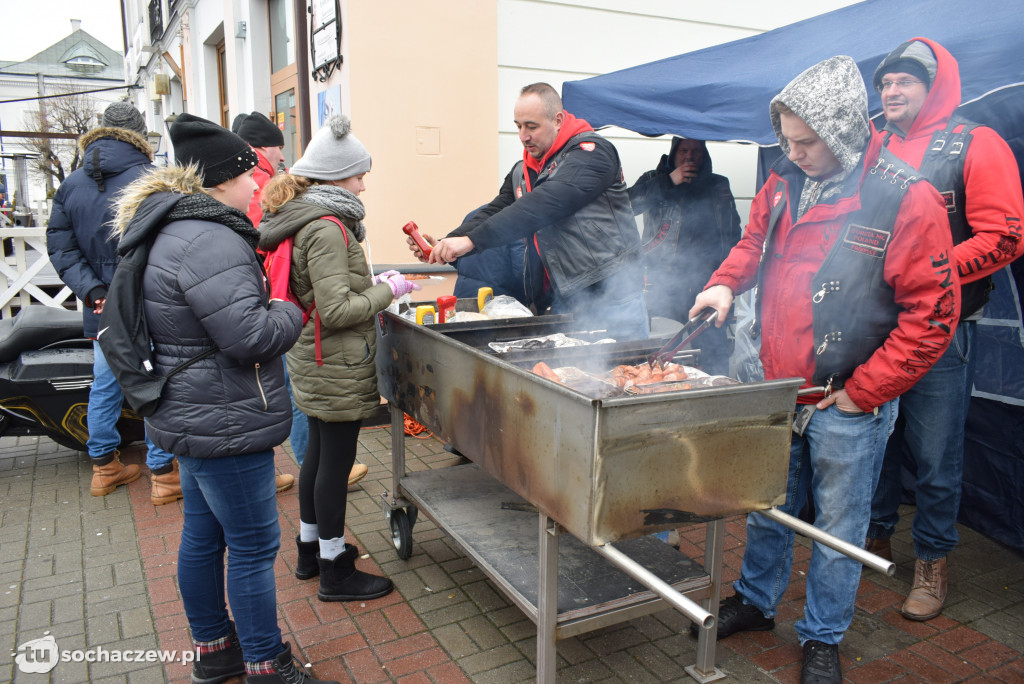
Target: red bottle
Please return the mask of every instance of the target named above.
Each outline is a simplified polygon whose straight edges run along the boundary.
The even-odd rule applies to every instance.
[[[437,298],[438,323],[446,323],[455,313],[457,297],[448,295],[450,296],[442,296]]]

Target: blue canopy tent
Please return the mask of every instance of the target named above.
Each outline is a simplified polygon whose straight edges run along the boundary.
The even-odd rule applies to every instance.
[[[1024,15],[1018,3],[1001,0],[977,0],[969,4],[958,0],[869,0],[759,35],[563,85],[565,108],[598,128],[614,125],[648,136],[670,134],[703,140],[749,142],[761,145],[762,169],[778,152],[777,141],[768,116],[768,102],[798,73],[824,59],[842,53],[855,58],[868,86],[876,67],[891,49],[913,36],[926,36],[944,45],[958,61],[962,80],[963,113],[971,119],[992,126],[1008,141],[1024,170],[1024,61],[1019,50],[1024,28]],[[1021,316],[1024,287],[1024,259],[1020,259],[995,277],[997,285],[979,328],[978,367],[968,423],[961,521],[1017,550],[1024,551],[1024,327]],[[878,95],[869,87],[869,106],[873,115],[882,112]]]

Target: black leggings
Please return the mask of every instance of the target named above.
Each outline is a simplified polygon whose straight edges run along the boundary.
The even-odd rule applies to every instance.
[[[318,524],[320,539],[331,539],[343,536],[347,501],[348,477],[355,461],[361,421],[345,422],[325,422],[309,416],[309,439],[307,451],[300,470],[299,489],[300,519],[304,522]]]

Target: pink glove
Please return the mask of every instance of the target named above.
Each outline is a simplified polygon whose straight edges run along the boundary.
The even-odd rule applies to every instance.
[[[372,279],[372,283],[376,285],[386,281],[390,276],[399,275],[399,272],[396,270],[389,270],[373,276]]]
[[[395,273],[392,275],[382,274],[382,281],[387,283],[391,287],[395,300],[415,290],[421,289],[421,286],[414,282],[406,280],[406,278],[399,273]]]

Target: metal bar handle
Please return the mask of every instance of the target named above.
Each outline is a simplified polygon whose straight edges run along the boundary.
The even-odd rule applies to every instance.
[[[784,513],[774,508],[755,511],[813,540],[823,544],[855,560],[872,569],[891,577],[895,574],[895,564],[861,548],[822,531],[815,527],[791,515]]]
[[[648,588],[660,597],[671,604],[693,622],[704,628],[710,628],[716,621],[712,614],[674,589],[667,583],[646,569],[631,558],[609,544],[592,547],[612,563]]]

